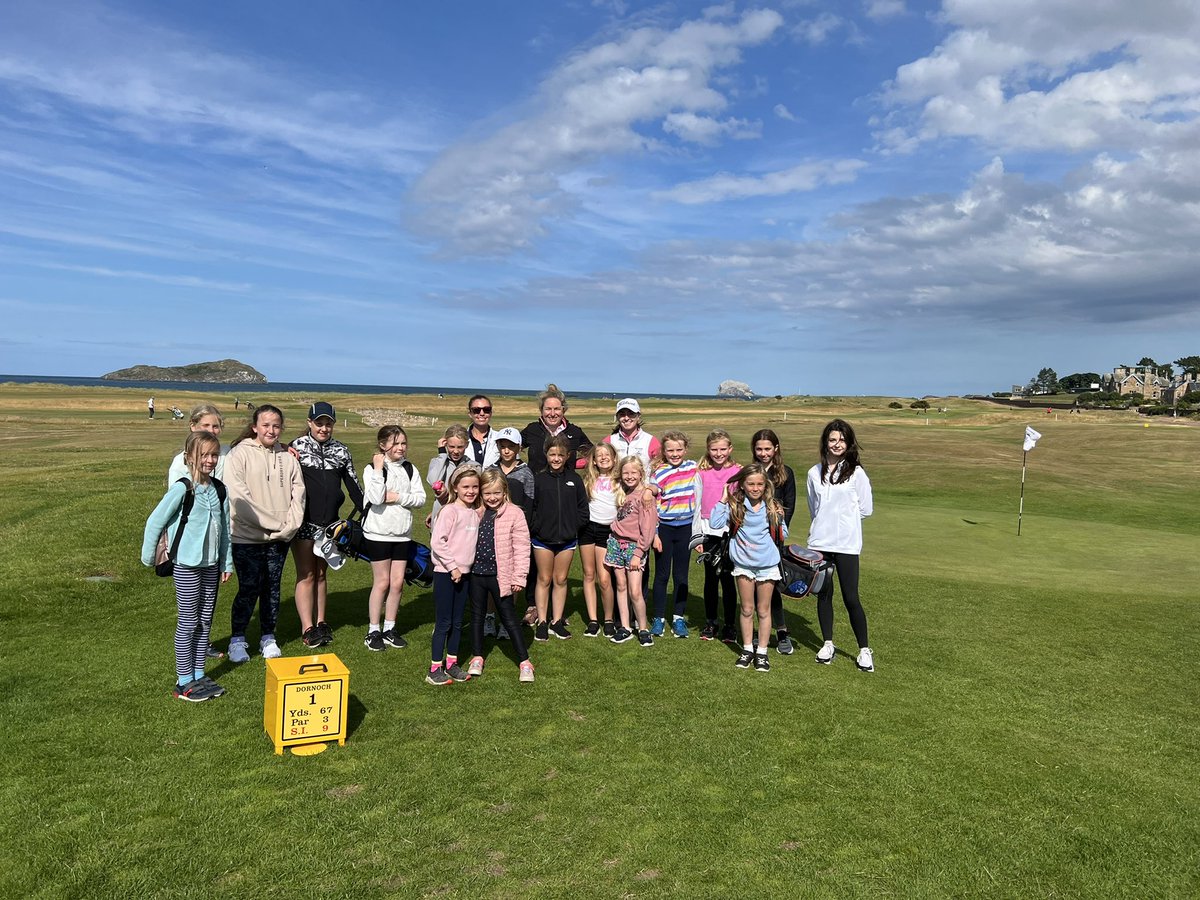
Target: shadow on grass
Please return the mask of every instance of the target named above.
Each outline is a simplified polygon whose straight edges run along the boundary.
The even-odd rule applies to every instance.
[[[352,693],[348,698],[347,703],[347,722],[346,735],[347,739],[352,736],[365,719],[368,712],[367,708],[361,701],[357,695]]]

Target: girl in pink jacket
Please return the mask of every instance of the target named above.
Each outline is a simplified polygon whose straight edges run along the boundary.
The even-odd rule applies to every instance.
[[[494,602],[502,623],[511,639],[519,661],[519,680],[526,683],[534,681],[534,669],[529,657],[522,630],[515,611],[513,595],[524,588],[529,571],[530,535],[523,509],[510,502],[508,480],[501,470],[493,468],[484,472],[481,479],[483,507],[469,589],[472,617],[472,634],[474,654],[468,665],[468,676],[481,676],[483,672],[484,617],[489,598]]]
[[[426,680],[431,685],[445,685],[455,681],[466,681],[471,677],[458,666],[457,657],[472,567],[475,557],[480,518],[480,469],[473,464],[465,464],[454,471],[449,480],[448,502],[436,519],[431,537],[431,556],[434,564],[433,591],[436,617],[432,643],[432,662]]]

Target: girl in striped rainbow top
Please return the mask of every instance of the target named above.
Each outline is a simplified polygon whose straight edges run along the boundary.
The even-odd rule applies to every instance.
[[[671,629],[676,638],[687,638],[689,633],[686,621],[686,609],[688,594],[689,545],[694,514],[699,502],[698,464],[686,458],[690,440],[683,431],[666,431],[661,438],[664,458],[656,464],[651,477],[652,484],[658,488],[658,531],[653,543],[655,554],[655,572],[653,592],[654,616],[651,626],[651,636],[661,636],[665,630],[667,580],[674,574],[674,602]]]

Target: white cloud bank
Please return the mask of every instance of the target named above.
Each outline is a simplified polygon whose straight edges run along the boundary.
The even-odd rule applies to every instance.
[[[728,97],[714,86],[716,74],[740,62],[742,50],[770,39],[784,23],[779,13],[768,9],[749,10],[735,19],[723,18],[730,10],[710,7],[705,19],[687,22],[671,30],[645,26],[574,55],[545,80],[531,114],[479,140],[464,141],[447,149],[420,178],[411,192],[413,227],[451,251],[472,254],[505,254],[527,246],[545,231],[545,222],[570,210],[577,201],[564,184],[565,179],[595,158],[658,150],[661,142],[648,127],[658,122],[661,132],[687,142],[709,144],[725,136],[744,138],[757,136],[759,124],[717,116],[728,104]]]

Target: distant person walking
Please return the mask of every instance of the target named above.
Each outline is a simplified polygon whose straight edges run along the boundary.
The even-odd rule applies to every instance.
[[[149,397],[147,405],[148,409],[148,418],[153,420],[155,413],[155,401],[153,396]]]
[[[873,500],[870,482],[859,461],[860,450],[852,427],[845,420],[835,419],[826,425],[821,435],[819,448],[820,462],[809,470],[807,478],[807,499],[812,520],[807,547],[819,551],[833,563],[845,606],[860,649],[857,659],[859,670],[873,672],[873,653],[869,646],[867,620],[859,598],[859,562],[862,546],[862,519],[873,514]],[[836,652],[833,640],[833,578],[828,578],[817,597],[817,613],[824,643],[816,655],[816,662],[831,664]]]

